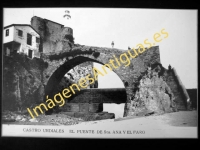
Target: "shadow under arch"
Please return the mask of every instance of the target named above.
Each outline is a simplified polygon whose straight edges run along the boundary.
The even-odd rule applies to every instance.
[[[50,98],[53,99],[54,93],[56,87],[61,81],[61,80],[67,72],[76,66],[80,64],[88,61],[93,62],[99,63],[99,64],[103,65],[105,64],[101,62],[94,59],[92,59],[87,57],[81,56],[79,56],[74,58],[70,60],[69,60],[57,68],[51,76],[48,81],[45,87],[45,92],[43,100],[45,101],[47,100],[46,98],[47,94],[49,99]],[[44,114],[52,114],[53,110],[51,109],[50,109]],[[117,73],[113,70],[112,71],[116,73],[120,80],[123,82],[123,81]],[[106,94],[110,96],[108,97],[111,98],[112,94]],[[126,93],[125,87],[124,85],[124,89]],[[113,92],[116,92],[116,90],[113,90]],[[127,93],[126,94],[127,96]]]

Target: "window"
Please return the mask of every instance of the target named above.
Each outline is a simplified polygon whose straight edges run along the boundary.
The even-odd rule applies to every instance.
[[[40,43],[40,40],[37,36],[36,39],[36,43]]]
[[[18,36],[22,37],[23,35],[23,31],[22,30],[18,30]]]
[[[29,49],[28,53],[28,57],[31,58],[32,58],[33,51]]]
[[[7,29],[6,32],[6,36],[9,36],[9,29]]]
[[[28,45],[32,45],[32,35],[28,33],[27,34],[27,43]]]

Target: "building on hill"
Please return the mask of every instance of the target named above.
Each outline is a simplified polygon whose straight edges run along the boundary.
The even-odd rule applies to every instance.
[[[31,26],[39,33],[40,33],[42,41],[42,51],[43,53],[56,52],[66,50],[64,51],[69,51],[74,43],[73,33],[73,29],[69,27],[64,27],[64,25],[60,24],[50,20],[41,18],[36,16],[35,16],[31,18]],[[66,44],[66,41],[68,43]]]
[[[22,53],[27,54],[29,58],[38,57],[39,59],[40,55],[40,35],[31,25],[25,24],[11,24],[11,25],[4,27],[3,34],[3,51],[4,55],[8,56],[12,56],[15,53]]]
[[[67,51],[67,52],[71,51],[74,44],[73,29],[69,27],[65,27],[65,26],[59,23],[46,19],[35,16],[31,18],[31,26],[40,34],[41,38],[41,50],[43,54],[47,53],[54,52],[56,53],[62,51]],[[92,75],[93,62],[85,62],[81,64],[77,66],[76,66],[69,71],[65,76],[66,77],[75,83],[79,83],[78,82],[81,77],[85,77],[87,74],[91,74]],[[96,82],[94,84],[89,87],[91,88],[97,88],[98,86],[98,81],[94,81]]]

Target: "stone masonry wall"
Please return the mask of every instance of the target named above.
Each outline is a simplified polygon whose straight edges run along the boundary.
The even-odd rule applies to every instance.
[[[64,25],[45,19],[35,16],[31,18],[31,24],[35,30],[39,32],[41,35],[42,43],[41,41],[42,49],[43,53],[49,53],[63,51],[68,52],[72,50],[73,42],[73,29],[72,29],[68,27],[64,27]],[[75,83],[77,83],[81,77],[85,76],[88,74],[92,74],[91,69],[93,66],[93,62],[86,62],[77,66],[76,66],[68,72],[65,76],[66,77]],[[91,85],[91,87],[97,87],[96,83],[97,84],[99,82],[95,82],[95,85]]]
[[[68,27],[64,27],[64,25],[58,23],[45,19],[35,16],[31,18],[31,24],[35,30],[39,33],[40,33],[42,41],[42,49],[43,53],[56,52],[64,50],[70,50],[70,48],[66,49],[66,46],[72,46],[73,42],[67,41],[66,42],[65,36],[68,35],[69,37],[69,34],[72,38],[73,40],[73,31],[72,29]],[[67,42],[69,44],[64,44]]]
[[[74,95],[68,99],[65,99],[66,101],[65,105],[62,107],[60,107],[60,111],[70,116],[77,117],[81,117],[86,116],[95,115],[99,116],[97,118],[101,117],[99,118],[109,119],[114,118],[114,114],[112,113],[103,112],[103,103],[118,103],[116,104],[125,103],[126,101],[126,92],[125,88],[120,88],[118,89],[83,89],[80,91],[76,91],[76,95]]]

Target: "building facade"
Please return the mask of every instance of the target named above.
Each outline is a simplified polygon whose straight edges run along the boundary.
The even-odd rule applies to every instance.
[[[22,53],[26,54],[30,58],[36,57],[40,58],[40,48],[39,50],[40,44],[40,36],[38,32],[31,26],[27,24],[14,24],[4,27],[3,34],[3,43],[4,55],[8,56],[12,56],[15,53]]]
[[[36,16],[35,16],[31,18],[31,26],[40,34],[42,42],[42,52],[45,53],[53,52],[57,52],[61,51],[66,50],[66,51],[70,49],[74,43],[73,38],[73,29],[69,27],[64,27],[64,25],[58,23],[50,20],[41,18]]]

